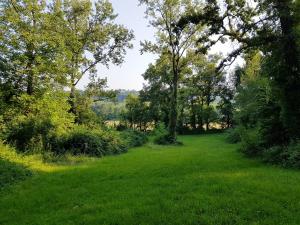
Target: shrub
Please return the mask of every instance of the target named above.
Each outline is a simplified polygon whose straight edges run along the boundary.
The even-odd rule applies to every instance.
[[[285,150],[283,146],[273,146],[273,147],[266,149],[264,149],[263,154],[263,160],[266,162],[274,164],[282,164],[284,160],[285,156],[284,152]]]
[[[300,143],[298,142],[299,143],[292,143],[288,146],[274,146],[268,149],[265,149],[264,152],[263,157],[264,161],[274,164],[279,164],[285,167],[300,168]]]
[[[168,136],[168,132],[166,128],[164,123],[158,123],[155,128],[152,132],[154,138],[153,139],[154,143],[159,144],[166,144],[171,143],[167,140],[169,139]]]
[[[250,129],[240,129],[241,145],[241,151],[248,156],[257,156],[261,154],[263,149],[259,131],[257,128],[254,128]]]
[[[97,132],[84,129],[80,128],[81,129],[75,129],[69,133],[65,139],[62,144],[64,153],[68,152],[73,154],[75,155],[79,155],[83,154],[95,156],[101,156],[105,154],[105,152],[104,143],[101,137]]]
[[[124,140],[129,148],[132,147],[136,147],[141,146],[147,142],[148,140],[147,135],[145,133],[135,130],[129,129],[122,132],[121,131],[121,136]]]
[[[82,154],[91,156],[95,156],[100,157],[106,155],[119,154],[127,151],[127,147],[125,142],[121,140],[120,136],[117,132],[111,131],[105,131],[87,128],[88,127],[78,125],[73,128],[67,135],[52,140],[52,148],[51,150],[57,154],[61,154],[70,153],[74,155],[82,155]]]
[[[38,99],[27,95],[24,95],[19,98],[20,104],[23,104],[15,114],[14,118],[10,120],[7,125],[6,138],[9,143],[14,145],[20,151],[41,152],[51,147],[51,139],[64,135],[73,125],[74,117],[71,113],[67,113],[70,107],[67,101],[68,99],[65,93],[48,93]]]
[[[180,145],[183,143],[176,141],[175,143],[173,137],[169,135],[169,133],[166,128],[164,124],[165,123],[159,123],[155,128],[152,133],[154,137],[153,141],[154,141],[155,144],[163,145],[174,144]]]
[[[298,143],[297,151],[295,148],[295,151],[292,151],[289,157],[289,160],[288,165],[295,168],[300,168],[300,148]]]
[[[159,145],[164,145],[175,144],[179,144],[179,142],[174,143],[173,137],[168,134],[160,136],[159,136],[154,139],[154,143],[158,144]]]
[[[300,142],[296,142],[289,145],[287,149],[283,152],[283,154],[285,158],[284,162],[283,160],[284,166],[296,168],[300,168]]]
[[[231,129],[227,130],[226,141],[229,143],[233,143],[231,144],[237,143],[241,141],[241,138],[238,128],[234,128],[236,129]]]

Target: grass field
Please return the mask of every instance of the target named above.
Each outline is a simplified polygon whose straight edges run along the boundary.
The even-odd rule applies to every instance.
[[[73,224],[84,225],[96,224],[125,225],[180,225],[195,224],[230,225],[239,224],[292,225],[300,224],[300,172],[275,167],[263,164],[255,160],[245,158],[236,151],[237,146],[225,143],[224,135],[188,136],[180,138],[184,145],[164,147],[151,144],[131,150],[126,154],[101,159],[68,166],[53,166],[55,169],[41,169],[33,163],[30,167],[35,171],[33,176],[10,186],[0,192],[0,225],[69,225]]]

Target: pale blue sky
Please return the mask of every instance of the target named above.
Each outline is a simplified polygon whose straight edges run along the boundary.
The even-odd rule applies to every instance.
[[[134,48],[127,51],[125,62],[121,66],[117,66],[111,65],[109,69],[106,69],[106,67],[98,66],[98,77],[108,77],[108,82],[109,88],[116,89],[131,89],[140,90],[144,81],[141,75],[144,73],[147,68],[149,63],[154,62],[155,56],[150,54],[146,54],[140,55],[140,41],[146,40],[153,40],[154,36],[154,32],[152,28],[147,26],[148,22],[144,17],[144,7],[138,5],[138,0],[109,0],[113,5],[115,11],[118,15],[116,22],[124,25],[129,29],[133,30],[135,35],[135,39],[133,42]],[[88,81],[88,77],[84,77],[78,85],[78,88],[82,89],[86,85]]]

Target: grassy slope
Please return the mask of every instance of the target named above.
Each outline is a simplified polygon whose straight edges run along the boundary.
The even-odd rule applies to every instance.
[[[165,225],[170,224],[211,224],[215,225],[224,224],[256,224],[277,225],[300,224],[300,172],[278,168],[262,164],[256,161],[243,158],[236,150],[236,145],[225,144],[223,135],[209,135],[207,136],[190,136],[182,137],[185,146],[175,147],[165,147],[150,145],[132,150],[122,156],[109,157],[79,165],[65,167],[55,170],[45,170],[21,183],[10,188],[8,192],[0,193],[0,224],[7,225],[14,224],[19,225],[26,224],[35,225],[99,224],[126,224],[130,225],[141,224]]]

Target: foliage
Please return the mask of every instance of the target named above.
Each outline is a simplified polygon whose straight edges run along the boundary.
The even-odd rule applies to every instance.
[[[214,56],[207,57],[189,52],[187,57],[181,60],[185,60],[185,64],[182,68],[180,81],[179,79],[178,96],[178,117],[177,132],[181,134],[188,133],[198,133],[203,131],[206,124],[206,130],[210,129],[212,123],[232,123],[233,105],[232,106],[233,94],[233,90],[226,89],[223,84],[225,77],[223,73],[216,73],[215,68],[218,57]],[[169,125],[170,91],[171,67],[167,55],[161,55],[159,59],[153,64],[149,65],[148,70],[143,74],[144,79],[148,81],[140,93],[140,97],[141,101],[147,103],[149,107],[147,112],[148,118],[156,124],[162,122],[167,126]],[[221,97],[222,101],[217,104],[217,99]],[[225,115],[220,115],[222,113]]]
[[[218,69],[222,69],[227,65],[231,65],[238,56],[244,54],[248,54],[254,50],[262,52],[265,57],[268,58],[267,69],[264,69],[265,76],[268,81],[271,81],[269,87],[276,99],[277,111],[280,111],[280,117],[276,116],[281,129],[283,127],[285,137],[277,142],[283,141],[279,144],[285,144],[286,138],[291,140],[299,138],[300,130],[300,89],[299,62],[300,58],[299,41],[299,5],[298,1],[288,0],[283,2],[275,0],[263,0],[253,4],[248,1],[221,1],[213,0],[207,2],[204,7],[204,10],[182,17],[177,25],[182,28],[189,27],[194,23],[197,27],[199,24],[206,25],[207,32],[203,32],[197,41],[201,44],[199,51],[206,53],[208,49],[219,42],[224,42],[228,40],[236,42],[239,45],[220,62]],[[272,138],[276,140],[277,134]],[[220,38],[215,39],[216,35]]]
[[[125,130],[120,133],[122,140],[124,140],[129,148],[134,147],[142,146],[143,145],[148,141],[148,137],[147,137],[146,133],[136,130],[130,129],[126,129],[128,130]]]
[[[65,94],[57,92],[55,93],[46,93],[39,99],[26,95],[22,95],[18,100],[22,106],[16,110],[14,117],[8,122],[7,127],[6,136],[8,142],[16,146],[17,150],[24,152],[31,151],[38,152],[46,150],[50,148],[51,150],[50,141],[53,137],[64,135],[73,125],[74,116],[68,112],[70,107],[66,100],[68,100]],[[9,110],[9,116],[13,116]]]
[[[1,55],[0,59],[1,77],[1,88],[6,101],[10,101],[13,97],[25,92],[30,95],[42,93],[46,90],[59,84],[65,84],[66,80],[64,73],[66,70],[66,64],[63,63],[65,56],[62,52],[62,42],[61,35],[54,35],[55,24],[50,21],[55,17],[52,10],[47,5],[45,1],[33,0],[11,1],[5,0],[0,2],[0,31],[0,47]]]
[[[265,149],[263,153],[263,160],[270,163],[274,164],[278,164],[283,166],[285,167],[300,168],[300,146],[299,142],[295,142],[297,143],[292,143],[288,146],[275,146],[268,149]]]
[[[76,125],[69,133],[62,137],[58,137],[58,140],[56,140],[56,145],[52,145],[56,148],[51,149],[54,153],[59,154],[63,154],[70,153],[74,155],[85,155],[101,157],[106,155],[119,154],[127,151],[127,147],[126,144],[116,132],[105,130],[107,131],[93,129],[80,125]]]
[[[173,138],[169,133],[167,129],[163,123],[158,123],[152,133],[154,138],[153,139],[154,143],[160,145],[178,144],[182,144],[178,141],[174,142]]]
[[[233,126],[234,122],[234,106],[233,102],[235,93],[235,91],[228,83],[226,84],[221,86],[220,89],[221,89],[219,93],[220,101],[218,102],[217,109],[219,113],[219,120],[222,125],[222,127],[229,128]]]
[[[262,154],[263,148],[260,131],[259,132],[259,128],[255,127],[256,128],[246,129],[240,129],[240,133],[239,133],[241,140],[241,145],[240,149],[245,155],[250,156],[261,156]]]
[[[122,25],[116,24],[115,20],[117,16],[114,12],[112,5],[109,1],[103,0],[94,1],[67,1],[63,4],[56,3],[56,9],[59,22],[58,29],[63,34],[64,46],[67,57],[66,62],[70,67],[67,73],[70,77],[68,84],[71,90],[70,93],[70,97],[71,111],[77,116],[76,94],[75,93],[76,86],[83,77],[89,75],[93,84],[94,90],[102,88],[102,80],[95,79],[96,73],[97,72],[96,65],[101,64],[108,67],[110,64],[120,65],[123,61],[126,53],[126,49],[132,47],[131,41],[134,37],[132,31],[130,31]]]
[[[103,102],[98,102],[93,106],[93,110],[96,114],[104,119],[104,120],[109,121],[117,121],[121,120],[122,113],[125,109],[125,104],[122,102],[117,102],[105,101],[101,101]]]
[[[146,8],[145,14],[149,20],[149,24],[156,29],[156,42],[152,43],[148,41],[141,43],[142,47],[142,52],[151,52],[160,55],[165,55],[169,63],[170,73],[166,73],[167,76],[171,74],[169,82],[170,101],[169,106],[169,122],[168,126],[170,141],[176,142],[176,134],[178,115],[178,91],[179,81],[182,75],[182,71],[185,64],[184,56],[189,49],[193,49],[197,45],[195,41],[197,37],[202,30],[202,26],[186,27],[180,30],[176,26],[179,20],[182,16],[190,14],[198,10],[201,10],[199,1],[183,0],[163,1],[165,0],[139,0],[141,4],[145,4]]]
[[[0,99],[8,103],[25,92],[29,95],[42,95],[45,91],[58,87],[68,87],[70,91],[69,102],[71,106],[70,110],[75,116],[75,122],[80,119],[85,120],[90,115],[82,115],[82,102],[86,103],[91,100],[76,99],[76,86],[83,77],[89,75],[91,82],[85,92],[93,93],[93,97],[98,100],[105,96],[103,90],[105,79],[96,79],[96,65],[101,64],[107,67],[111,64],[119,65],[123,62],[127,47],[132,48],[133,33],[122,25],[116,24],[115,20],[117,16],[113,10],[112,4],[108,0],[86,1],[45,1],[33,0],[11,1],[5,0],[0,2],[0,30],[4,31],[0,33],[1,56],[0,61]],[[85,97],[92,97],[87,94]]]
[[[238,128],[233,129],[232,127],[231,129],[227,130],[226,140],[228,143],[232,143],[233,144],[237,143],[241,141],[240,130],[239,132]]]
[[[148,127],[151,122],[149,106],[150,105],[146,103],[148,102],[142,102],[139,96],[136,96],[129,94],[126,99],[125,102],[125,109],[126,109],[123,113],[123,119],[124,119],[129,122],[130,125],[129,125],[131,129],[137,128],[141,131],[146,131]]]

